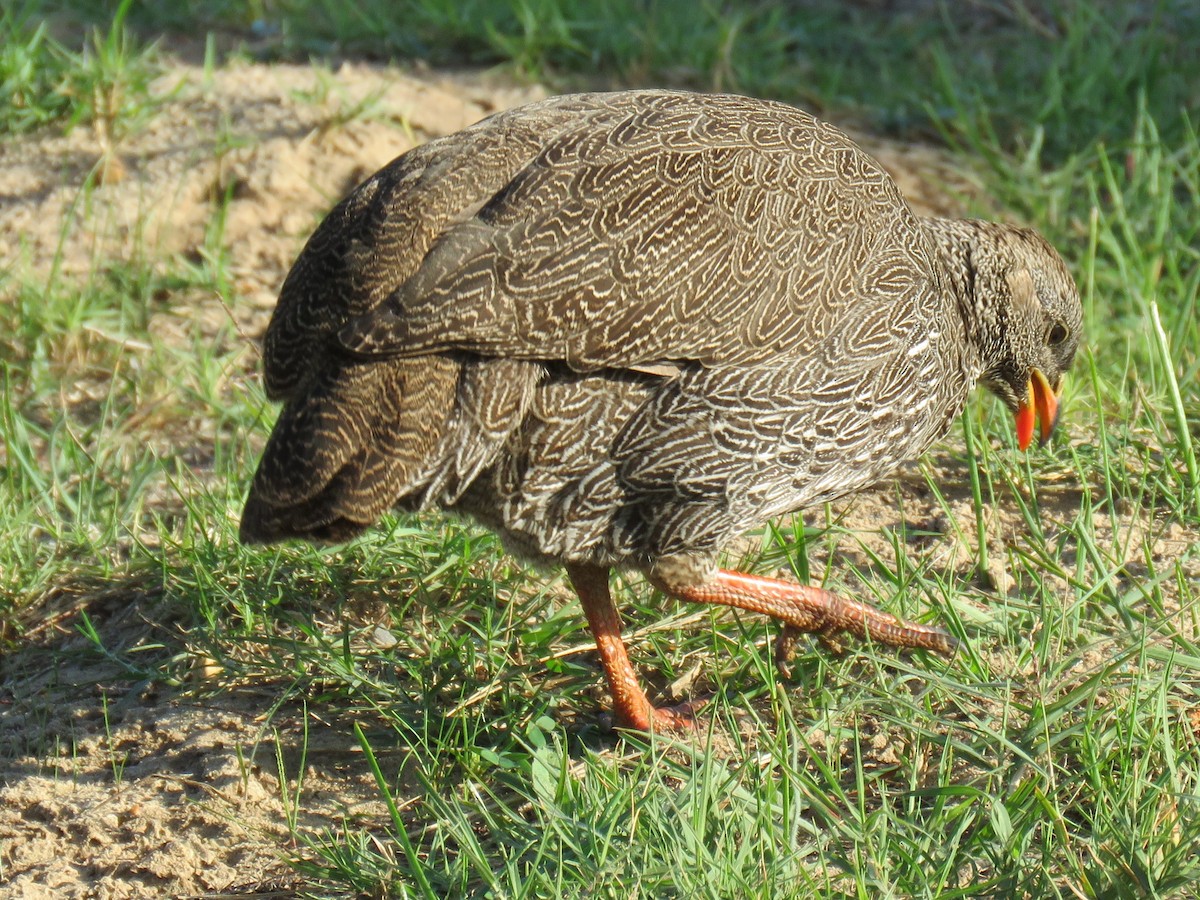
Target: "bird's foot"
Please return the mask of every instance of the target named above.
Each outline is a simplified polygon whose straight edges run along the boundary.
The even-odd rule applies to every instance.
[[[785,622],[778,635],[774,645],[774,661],[777,672],[785,679],[790,679],[792,672],[791,664],[796,654],[795,642],[802,632],[797,628]]]
[[[693,733],[700,730],[704,720],[697,714],[709,703],[708,699],[696,699],[682,702],[676,705],[657,707],[648,704],[644,707],[625,709],[617,709],[611,714],[604,714],[605,725],[610,728],[624,729],[648,733],[653,732],[661,734],[682,734]]]
[[[777,672],[785,679],[790,679],[792,674],[791,664],[796,654],[796,641],[803,634],[809,633],[814,635],[825,650],[834,655],[840,655],[846,653],[846,644],[838,638],[839,631],[835,628],[822,628],[807,630],[785,622],[776,639],[774,646],[774,659]]]
[[[794,639],[801,632],[816,633],[827,641],[842,632],[896,647],[925,649],[952,656],[959,645],[956,638],[939,628],[906,621],[860,601],[840,597],[823,589],[721,569],[709,582],[681,587],[670,591],[675,596],[689,601],[722,604],[768,615],[783,621],[785,627],[776,646],[777,658],[786,665],[790,658]]]

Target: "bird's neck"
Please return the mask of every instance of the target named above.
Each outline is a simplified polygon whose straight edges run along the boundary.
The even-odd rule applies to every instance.
[[[990,358],[1000,351],[1004,322],[1000,320],[1001,305],[994,302],[997,292],[1005,290],[995,266],[990,264],[996,255],[986,251],[997,244],[997,231],[1001,226],[978,220],[928,217],[924,220],[944,263],[944,268],[962,320],[966,341],[977,356],[979,371],[987,369],[994,361]]]

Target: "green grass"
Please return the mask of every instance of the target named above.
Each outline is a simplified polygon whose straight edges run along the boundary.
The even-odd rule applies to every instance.
[[[1013,217],[1036,224],[1067,256],[1083,294],[1090,340],[1067,384],[1061,434],[1046,450],[1019,456],[1006,413],[989,398],[972,404],[946,448],[894,488],[897,508],[881,550],[832,508],[772,528],[744,565],[766,572],[780,567],[903,614],[944,622],[967,641],[953,662],[854,645],[844,656],[804,645],[786,680],[772,660],[773,625],[662,602],[635,580],[619,586],[636,662],[658,690],[680,679],[686,693],[712,693],[713,749],[604,733],[596,714],[599,681],[581,614],[554,574],[528,572],[479,529],[435,516],[395,519],[341,551],[241,547],[235,538],[239,506],[270,418],[245,341],[234,328],[191,321],[189,308],[216,294],[235,311],[241,301],[218,223],[194,257],[99,259],[86,278],[67,277],[51,260],[13,261],[0,278],[0,638],[10,651],[64,613],[136,683],[149,678],[179,687],[196,661],[216,661],[224,690],[266,689],[263,713],[305,705],[306,724],[356,736],[389,814],[316,834],[294,824],[296,866],[316,896],[667,897],[1190,897],[1200,876],[1200,730],[1192,712],[1200,699],[1200,393],[1200,141],[1194,123],[1200,80],[1190,56],[1200,37],[1200,19],[1190,5],[1062,2],[1034,21],[1021,3],[888,19],[864,6],[815,3],[803,17],[775,5],[587,4],[566,0],[357,4],[192,4],[170,14],[133,6],[94,24],[81,4],[44,20],[39,5],[2,13],[16,39],[0,48],[0,133],[67,128],[101,117],[109,135],[129,134],[153,120],[151,35],[157,29],[233,29],[255,53],[258,20],[274,56],[364,52],[505,65],[556,84],[665,82],[734,89],[864,112],[878,128],[945,138]],[[95,598],[150,598],[180,619],[180,637],[153,651],[119,646]],[[302,771],[279,759],[295,809],[306,803]],[[188,323],[167,334],[153,326],[158,314]]]
[[[154,46],[142,46],[129,32],[125,23],[133,0],[122,0],[103,27],[94,27],[89,36],[74,46],[55,40],[45,19],[38,18],[36,4],[6,5],[0,11],[0,33],[6,37],[0,47],[0,134],[20,133],[53,123],[69,127],[90,123],[105,142],[114,144],[122,134],[142,125],[155,106],[148,87],[157,72]]]

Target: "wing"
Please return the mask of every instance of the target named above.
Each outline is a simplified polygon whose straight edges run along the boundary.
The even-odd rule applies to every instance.
[[[889,177],[844,135],[793,107],[743,98],[652,92],[573,97],[575,121],[538,129],[539,107],[528,108],[510,121],[545,135],[536,153],[473,214],[447,224],[415,271],[385,301],[338,332],[343,347],[356,354],[406,356],[450,350],[513,358],[563,361],[578,371],[689,361],[708,367],[751,364],[808,351],[855,319],[881,314],[900,294],[928,289],[934,251]]]

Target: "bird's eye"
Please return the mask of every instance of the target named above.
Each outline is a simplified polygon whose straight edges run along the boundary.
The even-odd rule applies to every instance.
[[[1060,322],[1053,324],[1048,335],[1048,342],[1050,346],[1057,346],[1063,343],[1067,339],[1068,333],[1066,326]]]

